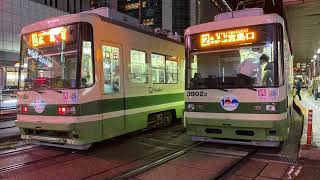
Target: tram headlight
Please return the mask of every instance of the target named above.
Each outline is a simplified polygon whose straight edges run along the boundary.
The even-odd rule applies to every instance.
[[[191,111],[195,110],[195,105],[193,104],[188,104],[188,110]]]
[[[273,103],[272,105],[266,105],[266,111],[273,111],[271,112],[276,111],[276,107]]]

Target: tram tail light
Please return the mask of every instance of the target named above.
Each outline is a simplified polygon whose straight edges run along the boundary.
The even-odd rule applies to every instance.
[[[58,114],[61,115],[75,115],[76,113],[76,107],[58,107]]]
[[[22,106],[21,105],[20,110],[22,113],[27,113],[28,111],[28,106]]]

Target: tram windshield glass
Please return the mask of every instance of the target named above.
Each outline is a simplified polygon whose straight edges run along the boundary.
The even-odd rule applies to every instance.
[[[82,43],[79,43],[79,36],[82,29],[84,36],[89,36],[84,24],[73,24],[54,28],[23,35],[21,40],[22,42],[20,68],[20,76],[19,87],[21,90],[42,89],[57,89],[76,88],[84,81],[87,83],[93,80],[93,73],[91,72],[83,76],[86,71],[92,71],[92,47],[90,38],[82,37]],[[82,56],[79,55],[79,50],[82,46]],[[80,70],[79,65],[86,66]],[[79,70],[82,72],[78,74]],[[83,79],[83,77],[88,79]]]
[[[187,81],[188,81],[188,89],[204,89],[239,88],[271,87],[277,86],[278,80],[278,58],[274,55],[276,47],[275,47],[271,30],[270,36],[264,38],[260,36],[260,41],[243,45],[239,45],[232,47],[228,46],[219,49],[215,48],[208,48],[208,50],[200,50],[194,51],[189,54],[188,66],[189,68]]]

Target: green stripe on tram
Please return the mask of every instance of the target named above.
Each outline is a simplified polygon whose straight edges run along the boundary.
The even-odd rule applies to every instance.
[[[185,105],[185,110],[188,112],[198,112],[219,113],[237,113],[258,114],[279,114],[287,112],[287,101],[286,99],[280,102],[247,102],[239,103],[238,108],[233,111],[227,111],[222,108],[220,102],[186,102]],[[275,111],[267,111],[266,109],[266,105],[275,105],[276,109]],[[188,108],[189,104],[193,104],[195,108],[193,109],[195,110],[188,110]]]
[[[167,94],[147,96],[130,97],[126,98],[108,99],[98,100],[76,105],[59,104],[52,104],[46,105],[44,113],[37,113],[32,106],[28,105],[29,109],[28,113],[22,113],[24,114],[31,115],[54,116],[58,116],[58,106],[65,107],[76,106],[77,112],[76,116],[80,116],[100,114],[105,113],[124,110],[124,106],[126,110],[151,106],[184,101],[184,93],[177,93],[173,94]],[[18,105],[21,106],[27,106],[25,105]]]

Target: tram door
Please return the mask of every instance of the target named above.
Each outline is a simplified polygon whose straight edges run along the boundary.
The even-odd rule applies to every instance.
[[[102,57],[102,63],[103,67],[102,72],[103,73],[102,78],[103,79],[102,86],[103,91],[102,92],[102,101],[101,106],[103,114],[102,113],[103,125],[103,134],[105,138],[106,136],[110,137],[118,134],[125,129],[124,104],[124,82],[123,75],[124,71],[123,66],[122,46],[117,44],[113,44],[105,42],[101,43]]]

